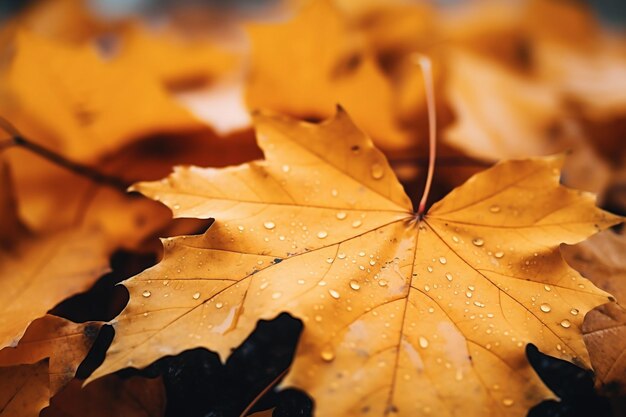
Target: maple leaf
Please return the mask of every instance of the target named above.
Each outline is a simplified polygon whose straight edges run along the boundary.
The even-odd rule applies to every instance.
[[[341,110],[335,118],[318,125],[272,116],[256,116],[257,137],[266,160],[224,169],[179,168],[164,181],[137,184],[135,189],[170,206],[177,217],[213,217],[217,220],[204,235],[166,239],[162,263],[124,282],[130,293],[130,303],[113,324],[116,334],[103,365],[92,375],[92,379],[128,366],[144,367],[160,357],[203,345],[225,359],[251,332],[259,319],[271,319],[286,311],[305,322],[293,365],[283,384],[303,389],[315,398],[317,415],[397,414],[404,416],[426,415],[432,409],[450,416],[461,405],[467,415],[501,414],[522,415],[535,403],[550,395],[525,360],[524,345],[532,342],[548,354],[588,364],[588,356],[579,330],[585,313],[609,297],[567,266],[559,253],[560,242],[575,243],[602,228],[622,220],[594,207],[592,196],[559,186],[560,157],[505,162],[475,176],[435,205],[422,220],[414,214],[410,201],[383,156]]]
[[[22,365],[10,367],[0,367],[0,416],[5,417],[34,417],[38,415],[40,410],[47,406],[49,398],[48,377],[48,360],[43,360],[35,364],[29,365]]]
[[[93,344],[103,323],[99,322],[74,323],[63,318],[47,315],[31,323],[17,347],[8,347],[0,350],[0,366],[8,366],[20,364],[32,364],[48,358],[48,371],[50,380],[49,384],[51,395],[54,395],[72,379],[78,367],[85,357]]]
[[[114,60],[105,61],[92,46],[74,47],[46,39],[25,31],[16,33],[14,45],[15,51],[7,70],[2,73],[2,87],[7,98],[2,101],[3,116],[11,120],[25,136],[47,144],[47,148],[78,161],[92,160],[137,138],[151,134],[202,129],[204,125],[171,98],[157,80]]]
[[[1,228],[0,243],[4,244],[0,251],[0,348],[16,345],[32,321],[42,316],[50,309],[65,298],[89,288],[108,268],[108,256],[110,249],[97,231],[76,228],[52,234],[40,236],[32,235],[20,222],[15,210],[10,179],[6,165],[0,161],[0,196],[3,218],[15,221],[16,225],[7,229]]]
[[[166,31],[152,32],[136,23],[128,26],[121,32],[119,41],[121,44],[115,56],[116,60],[129,68],[136,68],[162,82],[170,88],[206,81],[211,81],[234,70],[237,60],[235,55],[220,49],[205,41],[194,41],[177,37],[172,33]]]
[[[626,349],[626,309],[623,304],[626,299],[626,263],[623,256],[626,250],[626,238],[611,231],[605,231],[575,246],[564,246],[563,251],[563,256],[570,265],[601,288],[611,292],[618,302],[600,306],[587,314],[582,330],[596,377],[597,385],[604,387],[613,392],[617,390],[626,393],[626,357],[624,353]]]
[[[411,145],[409,135],[400,129],[394,118],[394,96],[391,84],[377,66],[373,55],[360,46],[355,33],[349,29],[347,22],[329,0],[313,2],[292,20],[286,23],[271,25],[254,25],[249,27],[252,46],[251,66],[246,91],[247,105],[252,109],[267,109],[303,118],[326,118],[332,116],[337,102],[345,107],[353,116],[357,124],[373,137],[380,147],[387,150],[403,149]],[[321,33],[319,27],[325,27]]]
[[[456,116],[456,122],[445,130],[443,138],[450,144],[464,150],[468,155],[487,160],[549,154],[559,149],[559,143],[551,143],[548,136],[551,127],[555,126],[562,115],[559,96],[547,86],[526,79],[474,54],[457,50],[451,52],[448,57],[448,76],[445,93],[448,101]]]

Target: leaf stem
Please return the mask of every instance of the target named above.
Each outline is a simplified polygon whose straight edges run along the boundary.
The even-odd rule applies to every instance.
[[[432,62],[430,58],[421,54],[415,54],[412,57],[420,67],[423,76],[425,89],[429,124],[429,153],[427,179],[422,197],[419,203],[417,216],[421,217],[424,215],[426,204],[431,188],[434,172],[436,156],[436,112],[432,70]]]
[[[21,147],[34,153],[55,164],[79,175],[90,179],[95,182],[111,186],[125,193],[129,185],[122,179],[102,173],[91,167],[70,160],[22,136],[18,130],[9,122],[0,116],[0,128],[11,135],[10,139],[0,143],[0,151],[15,146]]]
[[[290,367],[285,368],[279,375],[266,386],[250,403],[242,412],[239,417],[245,417],[259,400],[271,389],[283,378],[290,369]]]

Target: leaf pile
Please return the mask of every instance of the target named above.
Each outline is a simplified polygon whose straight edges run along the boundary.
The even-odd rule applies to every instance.
[[[159,10],[159,25],[145,15],[111,16],[78,0],[43,0],[18,11],[0,29],[0,290],[0,416],[133,416],[258,415],[379,416],[478,415],[523,416],[544,400],[557,398],[525,356],[531,348],[594,372],[596,391],[616,403],[626,395],[626,336],[624,238],[619,226],[626,211],[626,146],[626,38],[603,28],[590,11],[570,2],[535,0],[522,3],[471,3],[445,7],[403,2],[333,0],[282,2],[252,12],[232,6],[217,9],[179,5]],[[301,332],[288,366],[275,370],[265,359],[234,376],[242,381],[237,399],[196,398],[192,392],[220,392],[184,376],[193,352],[213,352],[231,371],[242,357],[253,358],[263,322],[286,323],[284,313],[301,322]],[[429,165],[429,111],[437,111],[435,174],[425,213],[417,209]],[[310,398],[314,410],[273,400],[279,393],[293,393]],[[216,385],[225,371],[204,364],[194,375],[209,374]],[[432,80],[416,64],[420,58],[431,63]],[[185,407],[205,400],[219,407]],[[429,109],[428,88],[433,86],[436,99]],[[245,391],[252,376],[255,391]]]

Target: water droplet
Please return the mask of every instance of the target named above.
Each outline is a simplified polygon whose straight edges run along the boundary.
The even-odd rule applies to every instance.
[[[547,292],[551,291],[551,287],[548,285],[544,285],[544,287],[545,291],[549,291]]]
[[[377,179],[381,179],[384,175],[384,169],[382,165],[377,163],[376,163],[371,166],[371,174],[372,178]]]
[[[445,276],[448,281],[452,281],[453,280],[453,276],[449,273],[445,273]]]
[[[509,398],[505,398],[502,400],[502,404],[507,407],[509,407],[513,405],[515,401]]]
[[[502,258],[504,256],[504,252],[500,251],[499,251],[494,254],[496,258]]]
[[[329,258],[331,257],[327,258],[326,262],[330,264],[332,264],[334,260],[334,258]]]
[[[271,230],[275,228],[275,223],[271,221],[266,221],[268,222],[264,222],[264,227],[269,230]]]
[[[290,170],[290,166],[288,165],[284,165],[282,166],[282,170],[284,173],[288,173]]]
[[[173,207],[174,210],[179,210],[181,206],[178,204],[174,204]]]
[[[493,213],[499,213],[501,210],[500,206],[496,205],[492,205],[491,207],[490,205],[489,211]]]
[[[370,266],[374,266],[376,263],[376,261],[374,260],[370,260],[369,262]]]
[[[352,223],[352,227],[356,228],[360,227],[362,223],[361,220],[356,220]]]
[[[387,281],[383,279],[380,279],[378,282],[379,286],[383,287],[386,286],[387,286]]]
[[[274,292],[272,295],[272,299],[279,299],[282,295],[282,293],[280,292]]]
[[[367,254],[363,251],[360,251],[358,254],[359,256],[363,257]]]
[[[333,297],[335,299],[339,299],[340,297],[340,293],[335,290],[331,289],[328,290],[328,291],[332,298]]]
[[[471,298],[472,297],[472,293],[471,291],[467,291],[465,294],[467,298]]]
[[[575,308],[572,308],[570,311],[571,314],[575,316],[579,314],[579,310]]]
[[[439,261],[441,264],[445,264],[447,263],[447,259],[445,257],[441,257],[440,256]]]
[[[460,240],[457,236],[453,236],[452,239],[455,243],[459,243],[460,241]]]
[[[356,281],[355,280],[351,280],[350,283],[350,287],[354,290],[359,290],[361,288],[360,284]]]
[[[321,231],[317,233],[317,237],[320,239],[323,239],[327,237],[328,235],[329,234],[325,231]]]
[[[215,305],[217,309],[221,309],[223,307],[223,303],[221,302],[217,302]]]
[[[244,231],[245,230],[244,226],[240,226],[242,225],[238,226],[238,230],[240,231]]]
[[[334,197],[337,197],[339,193],[338,192],[336,189],[332,189],[331,191],[331,195]]]
[[[337,256],[337,258],[341,259],[345,259],[346,258],[346,254],[344,253],[339,253]]]
[[[145,290],[145,292],[144,290],[142,294],[143,296],[143,297],[147,298],[151,296],[151,292],[147,290]]]
[[[201,294],[199,293],[201,292],[198,292],[194,293],[192,297],[196,300],[199,299]]]
[[[472,243],[476,246],[480,247],[484,245],[484,240],[480,238],[474,238],[472,241]]]
[[[419,343],[420,347],[424,349],[428,347],[429,343],[427,339],[425,337],[421,336],[419,338]]]
[[[347,215],[345,212],[339,212],[336,214],[336,218],[340,220],[342,220],[346,219]]]
[[[428,272],[431,273],[433,272],[433,268],[430,266],[428,266],[427,269]]]
[[[550,312],[551,310],[551,306],[545,303],[540,305],[540,310],[546,313]]]
[[[322,349],[322,350],[320,354],[321,358],[325,361],[329,362],[335,359],[335,353],[331,346],[327,346]]]
[[[305,280],[301,279],[298,279],[297,282],[300,286],[301,285],[305,284]]]
[[[565,319],[561,321],[560,324],[563,328],[567,328],[571,327],[571,322],[569,320]]]

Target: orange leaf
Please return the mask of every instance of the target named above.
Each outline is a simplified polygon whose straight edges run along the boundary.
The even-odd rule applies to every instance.
[[[282,385],[304,389],[315,398],[317,415],[356,415],[366,410],[374,416],[393,411],[402,416],[426,415],[432,410],[455,410],[462,406],[466,415],[503,414],[524,416],[529,407],[550,395],[525,359],[524,345],[532,342],[548,354],[589,364],[580,329],[585,312],[608,300],[608,296],[566,265],[559,252],[560,242],[575,243],[621,219],[595,208],[593,196],[559,186],[560,157],[503,162],[471,179],[434,206],[422,220],[415,215],[410,202],[382,154],[373,147],[371,140],[358,130],[342,110],[335,118],[318,125],[272,116],[257,116],[256,123],[259,144],[265,153],[266,160],[224,169],[179,168],[167,180],[139,184],[134,188],[168,205],[177,216],[217,219],[204,235],[166,239],[163,262],[126,281],[131,303],[113,323],[117,334],[102,366],[93,374],[92,379],[128,366],[143,367],[162,356],[201,346],[217,352],[224,359],[250,334],[259,319],[271,319],[285,310],[305,323],[293,364]],[[581,314],[569,313],[575,307]]]

